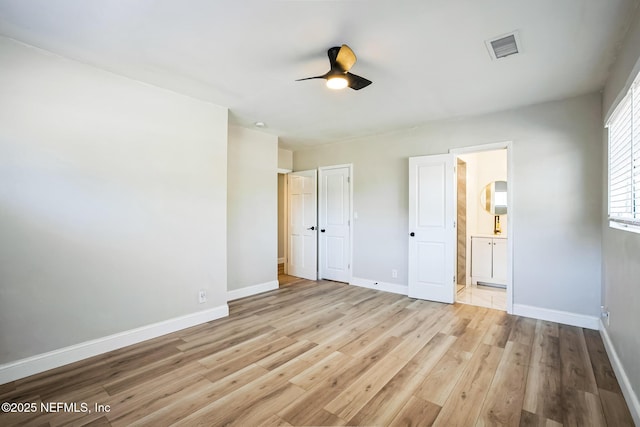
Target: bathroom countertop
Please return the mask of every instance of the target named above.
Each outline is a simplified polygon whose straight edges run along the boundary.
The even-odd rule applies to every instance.
[[[471,237],[493,238],[505,239],[507,238],[506,234],[483,234],[480,233],[476,234],[472,234]]]

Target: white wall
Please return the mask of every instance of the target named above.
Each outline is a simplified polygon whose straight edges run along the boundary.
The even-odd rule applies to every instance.
[[[286,216],[285,205],[285,200],[287,196],[285,192],[285,180],[287,179],[287,175],[283,174],[278,174],[278,245],[278,250],[277,255],[278,259],[285,258],[285,242],[286,238],[285,231],[285,220]]]
[[[627,401],[632,410],[636,423],[640,426],[640,364],[638,360],[640,356],[640,333],[638,329],[640,322],[640,235],[629,232],[609,228],[607,219],[607,199],[606,154],[607,140],[606,133],[602,145],[604,174],[602,178],[603,196],[603,220],[602,224],[603,242],[603,303],[610,312],[610,325],[606,327],[606,332],[609,337],[625,373],[625,378],[617,377],[624,387],[625,380],[633,397],[631,401],[627,395]],[[608,79],[603,94],[603,118],[607,118],[627,91],[631,83],[640,70],[640,14],[637,14]]]
[[[231,291],[259,285],[277,286],[277,194],[278,190],[277,183],[278,142],[276,136],[235,126],[229,126],[228,162],[228,228],[227,232],[228,264],[228,289]]]
[[[601,98],[598,93],[493,114],[455,120],[435,122],[413,129],[294,152],[294,170],[302,170],[335,164],[354,163],[354,211],[358,213],[358,219],[354,221],[354,251],[353,274],[357,277],[402,285],[407,285],[408,181],[408,156],[446,153],[449,149],[505,141],[513,141],[513,208],[510,215],[514,234],[514,303],[590,316],[598,316],[600,303],[601,215]],[[398,279],[391,278],[391,269],[398,269]]]
[[[284,191],[286,176],[285,174],[279,174],[278,177],[278,250],[277,255],[278,259],[285,258],[285,243],[286,235],[285,222],[287,214],[285,200],[287,196]],[[293,151],[280,148],[278,150],[278,169],[281,171],[291,171],[293,168]]]
[[[124,78],[0,37],[0,244],[0,364],[211,308],[226,306],[227,259],[226,252],[227,109]],[[198,290],[206,289],[209,301],[198,304]]]
[[[278,148],[278,169],[290,170],[289,171],[293,169],[293,152],[289,150]]]

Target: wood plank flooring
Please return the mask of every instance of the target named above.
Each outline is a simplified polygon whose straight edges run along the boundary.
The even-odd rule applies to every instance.
[[[63,425],[126,426],[203,425],[273,426],[316,425],[409,426],[634,426],[598,332],[514,316],[492,309],[461,304],[445,305],[328,281],[313,282],[284,276],[280,289],[229,303],[231,316],[0,386],[0,402],[30,402],[39,405],[36,413],[0,413],[0,425],[58,426]],[[44,412],[39,409],[40,402],[77,403],[77,411]],[[105,405],[109,410],[95,411],[95,404]],[[81,403],[86,403],[91,412],[82,412]]]

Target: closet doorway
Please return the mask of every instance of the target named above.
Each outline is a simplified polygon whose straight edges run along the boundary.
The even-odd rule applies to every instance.
[[[317,278],[347,283],[351,282],[352,260],[352,174],[353,166],[349,164],[323,167],[310,171],[278,173],[278,275],[280,281],[292,282],[305,277],[313,280]],[[292,197],[297,175],[314,172],[317,176],[317,184],[313,184],[317,191],[317,196],[313,196],[318,208],[313,210],[313,215],[296,214],[302,207],[301,197]],[[306,233],[315,237],[316,242],[306,241],[304,255],[295,252],[297,247],[300,252],[301,239],[295,235],[296,224]],[[297,264],[313,265],[313,271],[305,275],[295,269]],[[312,258],[302,262],[300,261],[313,252]],[[307,196],[305,204],[311,203]]]
[[[287,187],[287,175],[288,171],[278,172],[277,177],[278,182],[277,186],[278,190],[277,199],[277,215],[278,221],[277,226],[278,240],[277,258],[278,276],[282,276],[287,273],[286,264],[286,255],[287,251],[286,247],[287,239]]]

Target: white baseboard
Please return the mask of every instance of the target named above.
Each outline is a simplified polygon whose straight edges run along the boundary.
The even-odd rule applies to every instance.
[[[630,381],[619,357],[611,340],[607,330],[601,320],[600,322],[600,333],[607,353],[610,360],[619,384],[634,421],[637,426],[640,426],[640,402],[638,397],[634,392]]]
[[[278,258],[278,264],[283,264],[285,263],[285,259],[283,256],[282,258]]]
[[[395,284],[355,277],[352,277],[349,283],[351,285],[384,291],[397,294],[406,295],[408,294],[408,290],[407,286]]]
[[[274,290],[279,288],[279,282],[276,280],[250,286],[244,288],[228,291],[227,294],[228,301],[232,301],[238,299],[254,295],[269,291]]]
[[[133,329],[66,347],[5,364],[0,365],[0,384],[3,384],[75,362],[147,340],[213,320],[228,316],[229,312],[228,305],[224,305]]]
[[[600,324],[599,317],[580,314],[544,308],[519,304],[513,304],[513,313],[511,314],[527,317],[569,325],[596,330],[598,330]]]

